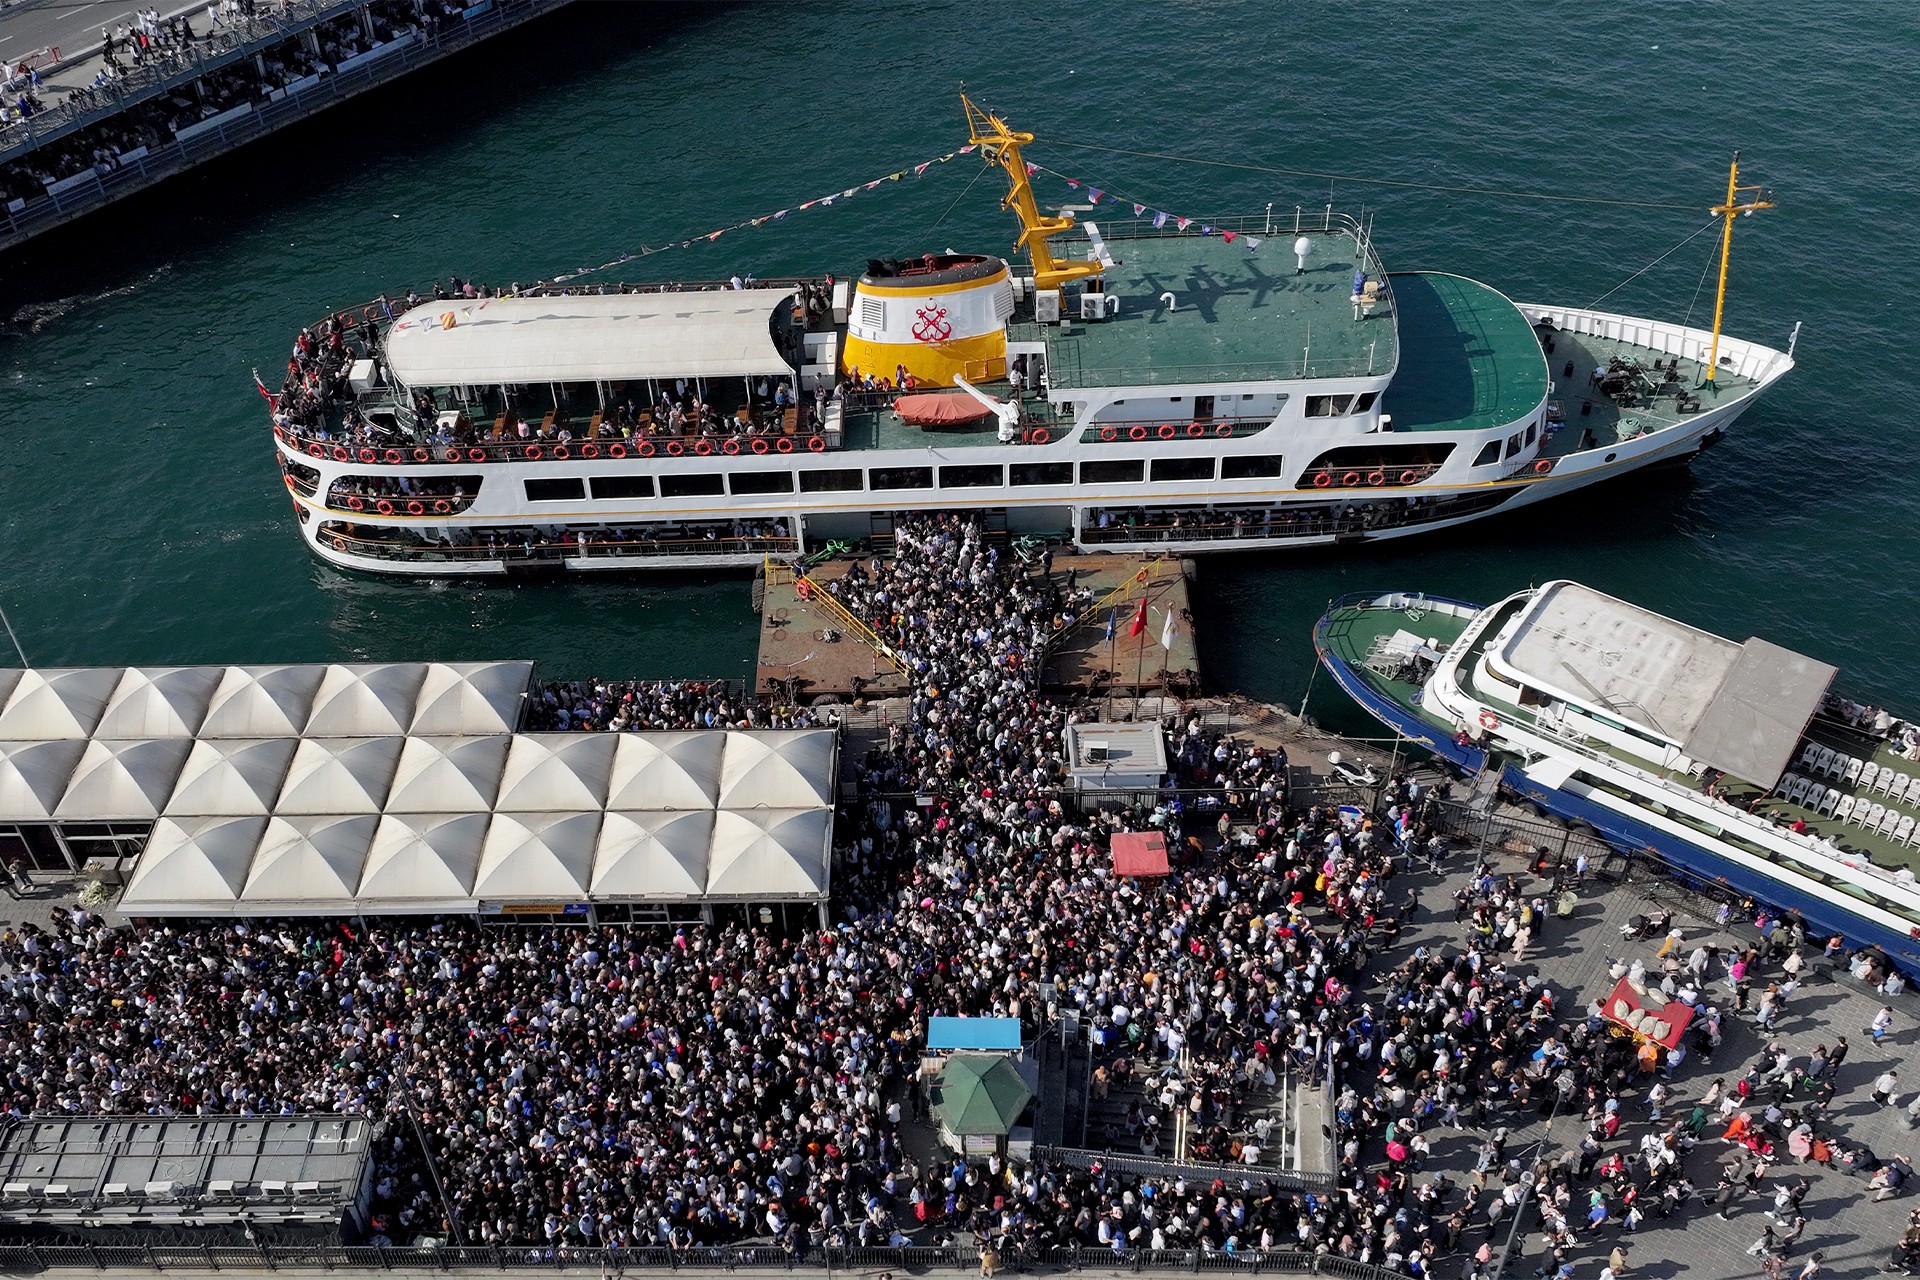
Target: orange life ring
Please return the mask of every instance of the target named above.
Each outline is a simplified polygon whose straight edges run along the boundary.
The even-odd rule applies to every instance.
[[[1111,442],[1117,438],[1117,430],[1111,426],[1106,426],[1101,429],[1099,437],[1102,441]]]
[[[347,549],[347,539],[343,536],[336,535],[331,541],[331,545],[336,551],[345,552]]]
[[[1398,483],[1401,485],[1411,485],[1418,482],[1418,475],[1416,471],[1409,469],[1402,472],[1399,477]]]
[[[397,465],[405,461],[405,454],[400,450],[396,448],[388,448],[385,453],[385,460],[388,465]]]
[[[407,508],[408,514],[416,516],[424,514],[425,510],[424,504],[417,499],[408,501]]]
[[[284,440],[285,436],[283,429],[276,425],[272,429],[274,437],[278,440]]]
[[[1368,474],[1367,483],[1371,486],[1377,487],[1385,484],[1386,476],[1384,471],[1377,469]]]
[[[1134,441],[1146,440],[1148,434],[1147,429],[1143,424],[1137,424],[1129,429],[1129,438]]]
[[[362,447],[359,453],[359,460],[363,463],[371,464],[376,461],[378,456],[375,450],[369,447]]]
[[[810,451],[817,453],[826,452],[826,442],[823,436],[815,435],[809,438],[808,447]]]
[[[599,451],[598,446],[590,442],[583,445],[581,451],[583,458],[594,459],[599,456]]]
[[[317,458],[321,458],[325,456],[326,450],[323,446],[316,443],[307,446],[306,451],[309,455]]]
[[[423,463],[431,460],[431,451],[423,447],[417,447],[413,452],[414,461]],[[446,458],[450,461],[457,461],[459,457],[458,451],[450,447],[447,451]]]
[[[356,512],[364,511],[364,502],[362,498],[356,495],[346,498],[346,504],[348,508]]]
[[[1342,479],[1342,487],[1354,487],[1358,485],[1363,477],[1356,470],[1345,474]]]
[[[617,459],[624,458],[628,452],[624,443],[616,442],[609,446],[608,452],[610,457]]]
[[[1043,426],[1032,429],[1031,437],[1032,443],[1039,445],[1050,444],[1051,438],[1050,430]]]
[[[1203,437],[1205,433],[1205,426],[1201,423],[1196,421],[1189,424],[1187,431],[1187,437],[1197,439]]]
[[[458,462],[462,456],[457,446],[449,446],[442,455],[445,461]],[[416,450],[416,457],[423,462],[430,460],[430,451],[424,449]]]
[[[438,514],[448,514],[452,509],[450,500],[444,499],[436,499],[433,505],[433,510]]]
[[[543,449],[538,445],[528,445],[525,450],[525,457],[531,460],[540,460],[543,456]]]
[[[694,446],[694,453],[698,456],[704,457],[712,455],[713,449],[711,442],[703,438],[697,441]]]
[[[1174,424],[1168,423],[1166,424],[1161,424],[1158,430],[1159,437],[1164,440],[1174,438],[1177,433],[1177,429]]]
[[[783,454],[793,452],[794,446],[791,437],[781,436],[776,440],[776,451]]]
[[[335,446],[333,450],[333,456],[336,461],[345,462],[350,460],[352,456],[351,451],[343,446]]]
[[[811,589],[809,580],[804,577],[796,579],[796,595],[802,602],[810,600]]]
[[[1313,483],[1316,488],[1325,488],[1330,487],[1333,481],[1332,474],[1326,470],[1321,470],[1314,475]]]
[[[1216,436],[1222,439],[1229,439],[1233,437],[1234,429],[1232,425],[1223,423],[1217,426],[1215,430]]]
[[[729,437],[722,446],[723,452],[729,456],[737,456],[740,451],[740,444],[737,438]]]
[[[1500,724],[1498,716],[1490,709],[1484,709],[1479,713],[1478,722],[1482,728],[1489,730],[1497,729]]]
[[[392,515],[395,509],[392,502],[388,500],[382,499],[376,503],[376,509],[380,515]]]
[[[1537,475],[1544,475],[1549,473],[1553,468],[1554,464],[1551,459],[1544,458],[1540,458],[1533,464],[1533,472]]]
[[[481,462],[486,460],[487,454],[485,449],[475,447],[468,450],[467,456],[469,461],[476,462]]]
[[[768,452],[769,447],[767,441],[763,438],[755,437],[751,443],[751,449],[753,453],[763,455]]]
[[[553,451],[554,458],[558,460],[565,460],[570,457],[570,452],[565,444],[556,444]]]
[[[371,323],[376,323],[378,319],[378,312],[371,304],[363,308],[362,318]]]
[[[671,440],[666,443],[665,449],[668,456],[673,457],[678,457],[683,455],[685,451],[684,446],[679,440]]]

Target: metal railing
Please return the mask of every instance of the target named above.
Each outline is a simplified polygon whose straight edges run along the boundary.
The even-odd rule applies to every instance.
[[[774,560],[769,556],[763,563],[768,586],[787,584],[791,580],[802,602],[815,605],[858,638],[896,670],[904,672],[907,666],[893,648],[835,597],[821,582]]]
[[[725,537],[662,539],[648,541],[590,540],[580,544],[530,544],[523,541],[495,546],[410,544],[367,539],[330,527],[323,527],[318,537],[328,547],[343,554],[383,560],[441,562],[555,562],[587,558],[636,559],[685,558],[699,556],[761,557],[795,552],[798,542],[790,537],[729,536]]]
[[[1491,510],[1510,499],[1515,490],[1483,492],[1421,501],[1411,506],[1407,497],[1371,498],[1364,494],[1335,494],[1325,502],[1304,502],[1275,507],[1270,521],[1265,510],[1247,513],[1248,519],[1238,526],[1226,521],[1179,527],[1143,523],[1130,526],[1116,524],[1106,528],[1085,524],[1079,534],[1082,544],[1144,544],[1168,541],[1231,540],[1255,541],[1301,537],[1360,534],[1439,521]]]
[[[326,496],[324,505],[329,511],[344,514],[369,514],[383,516],[443,516],[463,513],[473,505],[478,494],[423,494],[342,492],[337,485]]]
[[[565,440],[538,438],[493,440],[412,442],[402,446],[367,446],[344,440],[307,436],[295,431],[276,429],[276,434],[291,449],[313,457],[372,466],[466,465],[503,462],[616,460],[654,457],[681,458],[791,455],[801,452],[825,452],[830,446],[821,432],[799,432],[793,435],[749,435],[742,433],[708,436],[688,435],[575,437]]]
[[[1110,444],[1171,443],[1183,440],[1226,439],[1249,436],[1273,424],[1273,417],[1217,417],[1171,423],[1162,418],[1106,422],[1084,429],[1079,436],[1080,442]]]

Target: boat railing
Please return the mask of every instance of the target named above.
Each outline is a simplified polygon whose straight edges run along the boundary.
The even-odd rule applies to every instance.
[[[1558,330],[1627,343],[1678,356],[1704,366],[1714,343],[1711,331],[1677,324],[1584,309],[1522,303],[1523,313],[1536,321],[1545,318]],[[1783,351],[1723,333],[1718,341],[1721,367],[1740,377],[1762,384],[1792,366],[1792,359]]]
[[[343,488],[337,481],[329,490],[323,505],[330,511],[346,514],[362,514],[382,516],[441,516],[461,514],[471,508],[478,494],[472,492],[448,494],[359,492]]]
[[[733,536],[665,538],[641,540],[590,538],[578,543],[547,543],[518,539],[494,545],[434,544],[370,539],[330,525],[322,527],[318,537],[324,545],[342,554],[392,561],[441,562],[554,562],[583,559],[664,559],[721,555],[747,557],[794,554],[799,547],[796,538],[772,536]]]
[[[1135,365],[1087,366],[1056,359],[1049,363],[1049,387],[1054,390],[1114,386],[1203,386],[1220,382],[1289,380],[1309,378],[1362,378],[1391,370],[1394,352],[1391,342],[1383,354],[1370,349],[1366,354],[1340,358],[1314,357],[1308,349],[1298,355],[1277,356],[1261,361],[1182,365]]]
[[[1082,429],[1078,437],[1082,443],[1114,444],[1162,443],[1189,440],[1245,438],[1272,425],[1274,419],[1270,416],[1219,416],[1170,422],[1163,418],[1112,420]]]
[[[668,457],[666,458],[817,453],[840,447],[822,430],[774,434],[676,435],[596,435],[591,437],[451,440],[374,446],[338,439],[307,436],[290,429],[275,428],[275,435],[289,448],[317,459],[371,466],[466,465],[493,463]]]
[[[1091,522],[1082,526],[1081,541],[1087,544],[1137,543],[1171,541],[1252,539],[1368,533],[1375,530],[1427,523],[1490,509],[1509,499],[1509,491],[1493,491],[1410,502],[1406,496],[1374,497],[1357,494],[1347,501],[1314,501],[1240,511],[1243,521],[1235,526],[1231,509],[1213,512],[1225,519],[1189,524],[1144,520],[1131,524],[1115,523],[1103,528]],[[1087,515],[1098,517],[1097,508]]]

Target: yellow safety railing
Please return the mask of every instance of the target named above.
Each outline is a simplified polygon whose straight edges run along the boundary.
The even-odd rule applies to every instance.
[[[1131,596],[1135,589],[1148,586],[1152,581],[1156,570],[1166,561],[1166,557],[1159,557],[1146,565],[1106,595],[1072,618],[1047,639],[1045,647],[1049,651],[1062,639],[1090,619],[1096,616],[1104,609],[1117,608],[1121,601]]]
[[[884,640],[829,592],[823,584],[802,572],[796,572],[788,565],[768,557],[765,561],[765,578],[768,586],[794,585],[802,601],[810,606],[816,606],[846,630],[857,637],[898,671],[905,673],[906,664]]]

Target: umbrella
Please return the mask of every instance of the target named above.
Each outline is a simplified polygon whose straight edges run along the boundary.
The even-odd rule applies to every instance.
[[[991,1054],[957,1054],[947,1058],[933,1092],[933,1110],[938,1119],[955,1135],[1006,1135],[1033,1095],[1007,1056]]]

